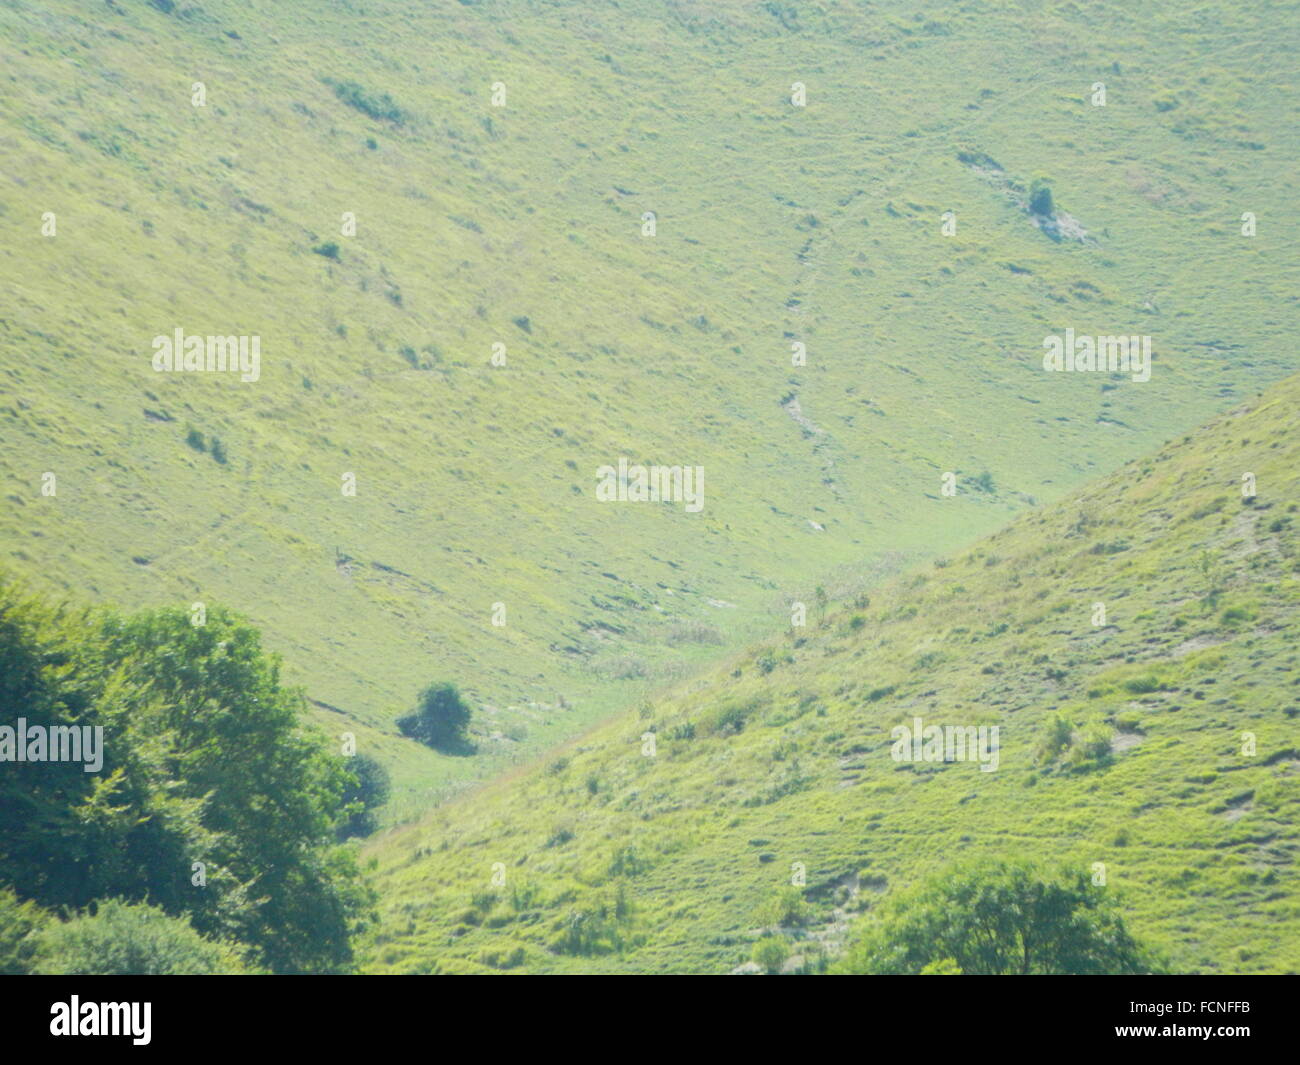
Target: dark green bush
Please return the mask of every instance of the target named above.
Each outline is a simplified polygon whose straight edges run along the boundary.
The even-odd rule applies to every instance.
[[[390,780],[388,772],[378,761],[364,754],[357,754],[349,760],[347,767],[357,783],[348,785],[343,792],[345,811],[337,830],[338,839],[369,835],[375,831],[377,824],[373,811],[387,802],[390,792]]]
[[[1052,191],[1048,180],[1042,176],[1034,178],[1030,186],[1029,205],[1030,211],[1042,217],[1049,218],[1053,216],[1054,206]]]
[[[398,729],[405,735],[435,749],[448,750],[465,749],[468,745],[467,729],[471,719],[471,709],[463,700],[455,685],[447,682],[439,682],[431,685],[422,692],[416,709],[397,719]]]

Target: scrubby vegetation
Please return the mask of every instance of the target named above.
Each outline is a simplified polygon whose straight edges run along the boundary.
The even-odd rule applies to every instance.
[[[77,915],[66,921],[50,921],[40,934],[36,948],[37,959],[30,970],[37,974],[88,975],[201,975],[246,973],[250,971],[237,950],[201,937],[186,918],[169,916],[159,908],[143,904],[130,904],[111,899],[97,903],[91,913]]]
[[[410,116],[398,105],[388,93],[377,93],[369,91],[356,82],[351,80],[337,81],[326,79],[326,83],[332,87],[339,100],[373,119],[387,121],[397,126],[403,125]]]

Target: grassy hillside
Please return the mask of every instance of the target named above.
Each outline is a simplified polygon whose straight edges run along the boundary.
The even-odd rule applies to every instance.
[[[253,617],[335,734],[348,729],[395,771],[394,819],[548,748],[787,621],[787,596],[848,598],[902,566],[958,546],[1217,412],[1297,367],[1287,330],[1297,289],[1289,43],[1277,11],[1163,3],[1098,11],[1070,3],[810,4],[299,2],[3,0],[0,4],[0,285],[0,463],[3,561],[55,592],[138,605],[225,603]],[[1146,384],[1042,373],[1042,337],[1066,329],[1153,334],[1157,366]],[[431,679],[457,680],[475,701],[478,757],[444,758],[397,737],[392,721]],[[597,504],[595,469],[619,458],[706,468],[705,509]],[[151,340],[180,326],[189,333],[261,336],[259,380],[153,372]],[[1087,238],[1051,241],[1022,207],[1030,178],[1042,171]],[[939,480],[946,471],[985,485],[944,500]],[[1239,234],[1244,211],[1259,214],[1257,236]],[[791,365],[792,343],[807,345],[807,365]],[[793,82],[806,85],[807,106],[791,105]]]
[[[795,967],[836,955],[852,917],[952,860],[979,854],[1064,862],[1105,875],[1137,937],[1166,949],[1177,972],[1300,972],[1300,836],[1300,554],[1300,440],[1294,432],[1300,377],[1294,377],[1232,413],[1056,503],[1029,512],[971,548],[888,584],[865,602],[764,646],[577,741],[549,763],[450,803],[421,824],[392,833],[372,846],[386,913],[368,956],[374,971],[589,971],[726,972],[745,964],[755,941],[774,927],[792,940]],[[996,770],[972,761],[895,761],[892,729],[920,717],[928,724],[1000,728]],[[1059,751],[1048,741],[1058,718],[1066,722]],[[806,887],[790,887],[795,862],[806,868]],[[1256,496],[1242,496],[1246,473],[1255,475]]]

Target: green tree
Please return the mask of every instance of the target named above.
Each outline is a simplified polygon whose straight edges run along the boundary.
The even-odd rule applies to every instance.
[[[98,615],[49,606],[0,577],[0,724],[16,730],[19,719],[32,726],[103,730],[98,772],[87,772],[85,761],[7,761],[0,776],[0,878],[22,897],[49,907],[81,907],[100,896],[152,897],[170,910],[182,907],[183,884],[188,884],[189,854],[204,854],[214,839],[199,820],[202,797],[188,798],[167,788],[167,736],[152,725],[159,708],[146,683],[106,652]]]
[[[469,747],[467,732],[471,717],[471,709],[464,701],[455,685],[447,682],[433,683],[422,692],[414,710],[396,720],[399,730],[405,735],[431,747],[444,750],[463,750]]]
[[[326,754],[322,742],[299,726],[306,713],[303,692],[281,686],[279,657],[263,652],[258,630],[219,606],[208,610],[204,625],[192,625],[189,612],[174,608],[109,619],[103,628],[112,660],[130,663],[132,675],[145,681],[159,700],[150,728],[169,737],[165,760],[175,795],[202,801],[202,826],[213,835],[207,850],[191,854],[222,880],[223,912],[197,911],[194,924],[202,933],[218,938],[233,937],[257,945],[262,961],[275,972],[333,972],[351,966],[350,936],[364,923],[370,892],[361,885],[353,853],[331,846],[350,776],[342,758]],[[189,884],[190,862],[182,868]]]
[[[252,944],[260,964],[282,972],[331,972],[351,966],[350,938],[370,916],[374,899],[361,880],[353,851],[337,847],[334,837],[351,773],[300,725],[305,709],[302,693],[280,686],[278,660],[262,651],[258,631],[222,609],[210,609],[204,625],[192,626],[189,613],[175,608],[132,615],[55,608],[23,593],[0,575],[0,723],[102,728],[102,765],[90,773],[79,761],[11,761],[0,775],[0,881],[41,906],[83,909],[99,898],[148,901],[171,915],[186,915],[205,937]]]
[[[344,813],[340,820],[337,832],[339,839],[369,835],[375,831],[377,824],[373,811],[387,801],[390,794],[390,777],[383,765],[373,758],[363,754],[357,754],[348,760],[347,767],[355,783],[348,783],[343,793]]]
[[[1021,862],[983,861],[951,869],[896,897],[853,943],[838,971],[862,974],[953,974],[982,975],[1151,973],[1156,968],[1154,962],[1129,934],[1104,889],[1093,884],[1085,872],[1064,869],[1048,873]]]

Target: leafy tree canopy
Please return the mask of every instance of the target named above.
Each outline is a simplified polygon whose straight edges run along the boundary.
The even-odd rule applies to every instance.
[[[444,750],[468,749],[469,744],[467,732],[471,717],[471,709],[464,701],[455,685],[447,682],[433,683],[422,692],[415,709],[397,720],[398,727],[403,734],[429,746]]]
[[[234,940],[254,946],[258,963],[282,972],[335,972],[351,964],[351,936],[368,917],[374,899],[362,883],[352,853],[334,844],[338,821],[347,814],[346,790],[356,777],[302,723],[303,693],[280,685],[278,660],[262,650],[258,630],[222,608],[209,609],[201,626],[179,607],[132,614],[53,608],[0,579],[0,722],[103,728],[102,767],[90,773],[80,761],[9,762],[0,776],[0,883],[42,906],[83,909],[99,898],[152,903],[169,915],[185,915],[199,933],[215,940]]]
[[[1154,962],[1129,934],[1103,887],[1095,886],[1086,872],[1067,869],[1044,871],[1016,861],[982,861],[948,870],[886,903],[878,919],[870,922],[841,963],[840,972],[868,974],[962,974],[973,975],[1150,973]]]

